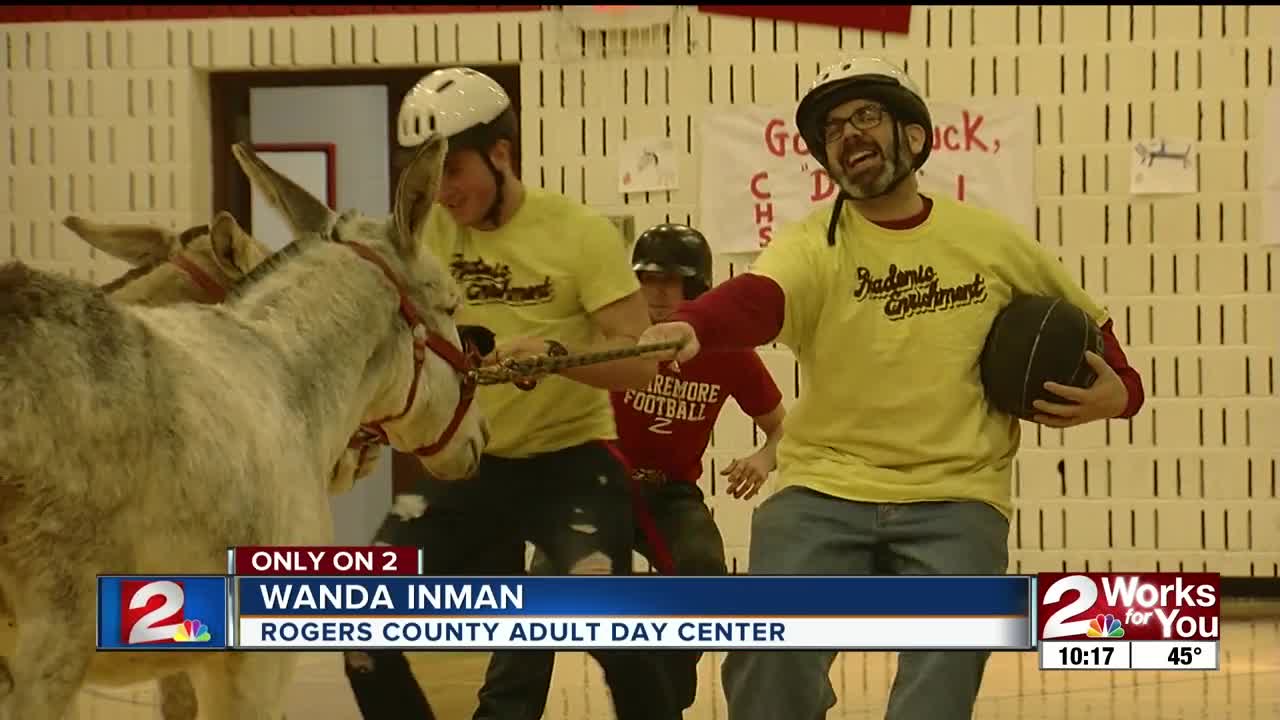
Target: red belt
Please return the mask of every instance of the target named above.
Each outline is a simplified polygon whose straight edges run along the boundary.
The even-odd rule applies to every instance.
[[[633,470],[623,454],[612,443],[606,442],[605,445],[624,467],[627,472],[632,499],[633,517],[639,529],[644,536],[651,551],[653,565],[660,574],[674,575],[674,564],[669,549],[656,524],[645,499],[639,475],[646,472],[654,472],[645,470],[637,471]]]

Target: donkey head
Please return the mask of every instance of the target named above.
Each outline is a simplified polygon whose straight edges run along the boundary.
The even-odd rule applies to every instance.
[[[102,287],[117,301],[150,306],[159,306],[182,302],[221,302],[229,288],[265,259],[270,252],[232,221],[213,227],[197,226],[180,233],[152,225],[99,223],[77,216],[67,216],[63,224],[90,245],[135,267]]]
[[[67,216],[64,225],[93,247],[134,265],[133,269],[102,287],[117,302],[150,306],[163,306],[180,302],[220,302],[226,291],[268,257],[269,250],[242,229],[230,214],[221,211],[211,225],[196,226],[179,233],[154,225],[98,223],[78,216]],[[380,456],[377,448],[346,450],[332,469],[329,488],[334,495],[346,492],[375,469]]]
[[[366,311],[393,313],[369,367],[380,390],[362,413],[362,423],[351,444],[354,449],[384,441],[400,451],[417,455],[432,475],[442,479],[462,479],[474,473],[487,441],[487,427],[473,400],[475,387],[453,315],[461,299],[455,283],[426,245],[423,230],[440,185],[447,142],[438,134],[422,144],[400,179],[391,216],[383,221],[367,218],[352,210],[338,215],[304,189],[266,164],[247,145],[237,144],[232,150],[245,173],[291,226],[295,238],[293,246],[277,254],[305,252],[317,242],[331,242],[349,252],[350,262],[344,264],[344,272],[376,273],[388,301]],[[376,358],[395,358],[380,363]]]

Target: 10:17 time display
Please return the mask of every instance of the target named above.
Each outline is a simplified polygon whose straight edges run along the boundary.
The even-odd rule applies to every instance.
[[[1090,649],[1085,649],[1078,646],[1063,646],[1058,649],[1063,665],[1079,666],[1084,665],[1106,666],[1110,664],[1114,651],[1114,647],[1104,646],[1096,646]]]

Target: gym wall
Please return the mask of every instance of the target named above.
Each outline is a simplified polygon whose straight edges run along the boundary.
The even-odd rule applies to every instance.
[[[1117,334],[1144,378],[1149,399],[1139,417],[1062,431],[1027,425],[1016,471],[1017,515],[1010,541],[1013,572],[1071,569],[1205,569],[1240,578],[1280,578],[1280,500],[1276,496],[1280,401],[1276,396],[1278,252],[1263,238],[1263,148],[1268,96],[1277,70],[1273,46],[1280,10],[1268,7],[1032,6],[1007,7],[915,6],[908,35],[700,14],[688,6],[669,48],[605,46],[600,35],[563,33],[551,12],[526,12],[29,23],[0,24],[0,162],[9,164],[0,197],[0,259],[13,258],[101,283],[124,268],[90,249],[58,224],[67,213],[184,227],[210,218],[212,152],[208,103],[208,73],[227,71],[518,63],[521,77],[524,178],[615,215],[633,215],[636,230],[664,219],[698,222],[699,117],[708,110],[742,103],[793,103],[824,65],[865,49],[903,64],[932,99],[1021,94],[1038,100],[1038,236],[1115,316]],[[1201,193],[1157,199],[1128,197],[1131,143],[1162,134],[1197,139]],[[737,570],[745,570],[751,503],[724,496],[716,472],[760,441],[746,417],[730,406],[719,424],[703,481]],[[623,197],[616,192],[617,153],[626,137],[669,133],[681,155],[681,190]],[[787,396],[809,391],[784,348],[763,348],[764,356]],[[743,268],[720,259],[718,281]]]

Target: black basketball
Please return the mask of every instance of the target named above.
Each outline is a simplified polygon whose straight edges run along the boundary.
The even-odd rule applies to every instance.
[[[1097,377],[1084,354],[1090,350],[1102,356],[1103,346],[1101,331],[1083,310],[1060,298],[1031,295],[1019,295],[997,315],[989,332],[981,358],[981,377],[990,403],[998,410],[1028,420],[1038,413],[1032,403],[1038,399],[1054,402],[1069,402],[1044,389],[1044,383],[1050,381],[1065,385],[1088,388]]]

